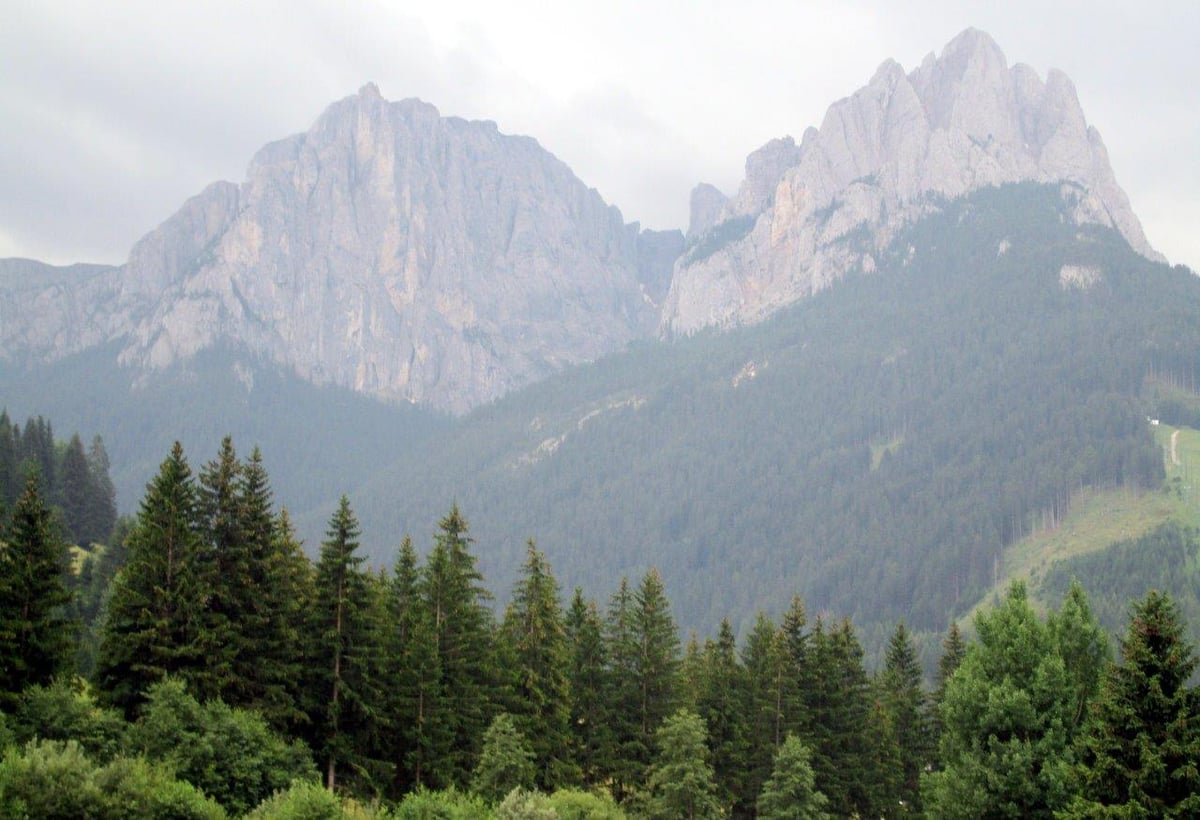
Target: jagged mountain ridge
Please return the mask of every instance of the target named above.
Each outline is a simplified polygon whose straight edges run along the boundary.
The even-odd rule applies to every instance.
[[[877,254],[902,226],[979,187],[1015,181],[1068,182],[1081,189],[1072,219],[1114,227],[1144,256],[1156,258],[1114,177],[1098,133],[1087,124],[1069,79],[1052,70],[1043,82],[1030,67],[1008,65],[990,36],[969,29],[909,74],[889,59],[865,88],[831,106],[820,129],[809,128],[799,146],[789,137],[773,140],[746,159],[746,179],[733,199],[704,184],[694,190],[688,233],[640,231],[531,138],[503,135],[494,124],[447,117],[420,100],[386,101],[372,84],[329,107],[308,131],[268,145],[256,155],[242,184],[215,182],[136,244],[120,268],[0,277],[0,360],[32,367],[79,352],[115,343],[121,364],[141,372],[172,368],[216,346],[239,348],[289,369],[306,380],[459,414],[558,371],[611,354],[635,339],[754,322],[856,270],[873,271]]]
[[[1027,64],[1009,66],[996,43],[985,33],[969,28],[907,75],[893,60],[884,61],[866,87],[830,106],[820,129],[808,128],[799,146],[790,137],[771,141],[747,158],[745,179],[734,197],[727,199],[709,185],[694,191],[688,250],[677,263],[660,325],[664,333],[688,333],[706,326],[751,323],[832,283],[852,269],[874,270],[876,252],[886,246],[899,228],[949,200],[983,187],[1023,181],[1073,183],[1088,193],[1077,202],[1074,221],[1114,227],[1138,253],[1157,261],[1164,261],[1149,245],[1123,191],[1116,182],[1100,134],[1087,123],[1070,79],[1053,69],[1043,82]],[[865,253],[856,240],[864,231],[871,237]]]
[[[572,364],[595,360],[654,330],[672,263],[683,243],[680,232],[642,232],[531,138],[502,135],[493,124],[441,117],[434,107],[416,100],[387,103],[372,84],[331,106],[309,131],[266,146],[255,156],[242,186],[218,181],[135,245],[125,266],[86,281],[86,310],[67,283],[8,295],[0,305],[0,330],[5,358],[44,362],[113,340],[121,340],[120,362],[139,369],[164,369],[220,344],[233,344],[290,367],[307,380],[458,413]],[[54,321],[45,324],[33,307],[52,305]]]

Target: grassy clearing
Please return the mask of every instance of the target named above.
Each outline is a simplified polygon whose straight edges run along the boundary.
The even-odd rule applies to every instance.
[[[1013,580],[1027,581],[1034,606],[1057,606],[1058,602],[1038,600],[1038,585],[1051,565],[1059,561],[1104,549],[1116,542],[1139,537],[1171,519],[1192,526],[1200,526],[1200,430],[1159,425],[1154,428],[1155,438],[1163,448],[1166,480],[1163,490],[1151,492],[1124,490],[1088,491],[1074,499],[1071,511],[1057,528],[1039,532],[1016,543],[1005,551],[996,583],[964,617],[962,623],[969,624],[979,607],[995,603]],[[1172,438],[1178,430],[1173,451]]]

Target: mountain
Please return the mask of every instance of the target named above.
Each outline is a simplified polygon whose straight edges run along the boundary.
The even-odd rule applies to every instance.
[[[866,87],[831,105],[819,130],[809,127],[798,146],[790,137],[769,142],[746,160],[746,178],[733,198],[727,200],[711,186],[700,186],[693,195],[687,250],[677,263],[660,324],[666,334],[688,333],[709,325],[726,326],[758,321],[774,311],[823,288],[853,269],[874,270],[878,255],[902,227],[949,200],[983,187],[1022,181],[1074,183],[1085,190],[1070,217],[1076,222],[1113,227],[1141,254],[1158,261],[1113,174],[1100,134],[1087,124],[1071,81],[1055,69],[1043,80],[1027,65],[1008,67],[1004,56],[990,36],[969,28],[907,75],[895,61],[884,61]],[[860,249],[854,240],[865,231],[873,240]]]
[[[460,412],[578,362],[594,360],[652,331],[683,236],[678,232],[641,232],[532,139],[500,134],[494,124],[441,117],[435,107],[419,101],[386,102],[372,84],[331,106],[307,132],[267,145],[252,161],[244,184],[214,183],[136,245],[122,268],[70,280],[65,274],[42,287],[5,288],[0,305],[0,347],[9,361],[48,361],[110,342],[118,342],[120,363],[143,372],[168,368],[216,346],[236,346],[285,366],[313,384],[333,384],[378,397]]]
[[[780,613],[799,592],[814,613],[850,614],[872,648],[883,646],[898,619],[931,637],[970,609],[991,586],[1009,545],[1062,519],[1077,498],[1103,487],[1134,494],[1159,492],[1164,459],[1146,418],[1157,413],[1163,383],[1194,384],[1200,353],[1200,281],[1192,272],[1147,260],[1111,228],[1073,225],[1070,217],[1089,192],[1076,186],[1023,184],[977,190],[898,231],[871,274],[859,272],[755,325],[637,344],[624,353],[557,375],[469,414],[351,492],[373,556],[388,561],[404,533],[425,544],[453,500],[473,524],[481,567],[502,601],[517,571],[526,539],[535,537],[567,590],[576,584],[603,600],[624,574],[636,579],[648,566],[660,567],[679,623],[712,635],[723,616],[748,629],[758,608]]]

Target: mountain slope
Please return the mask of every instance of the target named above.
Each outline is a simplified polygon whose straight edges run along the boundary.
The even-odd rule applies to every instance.
[[[417,101],[386,102],[370,84],[357,95],[333,104],[307,132],[269,145],[256,154],[243,184],[214,183],[136,245],[126,266],[90,281],[87,299],[79,299],[66,282],[0,299],[0,340],[4,358],[47,361],[110,342],[120,342],[120,362],[143,371],[168,368],[210,348],[231,345],[248,349],[316,384],[338,384],[366,394],[460,412],[572,364],[596,359],[653,330],[681,233],[640,232],[532,139],[499,134],[494,124],[441,117],[433,106]],[[47,309],[65,317],[48,331],[40,318]]]
[[[718,205],[711,190],[699,189],[693,199],[693,225],[688,229],[690,248],[678,261],[661,320],[664,333],[687,333],[706,326],[753,322],[823,287],[858,266],[873,267],[875,253],[887,245],[900,227],[926,214],[939,198],[952,198],[985,186],[1022,181],[1049,182],[1070,181],[1088,192],[1075,203],[1073,221],[1115,227],[1138,252],[1158,261],[1114,176],[1098,131],[1088,126],[1069,78],[1052,69],[1043,82],[1032,68],[1019,64],[1009,69],[1003,54],[990,36],[970,28],[907,75],[895,61],[885,60],[867,86],[830,106],[820,129],[809,128],[798,147],[790,138],[772,141],[746,159],[746,178],[735,197]],[[874,240],[858,248],[853,239],[866,230]]]
[[[1067,217],[1086,193],[1070,187],[1025,185],[980,191],[904,230],[882,254],[874,274],[858,274],[755,327],[649,344],[521,391],[465,418],[415,456],[352,492],[374,554],[385,558],[406,532],[421,542],[455,499],[473,522],[483,569],[501,591],[513,576],[525,538],[535,536],[564,582],[603,596],[621,576],[660,566],[682,624],[709,632],[725,615],[746,626],[758,608],[780,609],[798,592],[816,609],[852,614],[867,632],[905,618],[913,629],[940,629],[988,589],[1006,546],[1065,511],[1079,490],[1090,487],[1156,488],[1163,478],[1161,455],[1146,425],[1146,374],[1194,367],[1200,348],[1200,284],[1192,274],[1147,261],[1108,229],[1078,230]]]

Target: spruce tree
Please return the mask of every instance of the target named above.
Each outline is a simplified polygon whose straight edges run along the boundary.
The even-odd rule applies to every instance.
[[[921,685],[922,674],[911,638],[902,621],[897,627],[888,645],[884,669],[879,678],[879,695],[894,736],[901,774],[899,794],[895,797],[912,811],[919,811],[920,775],[930,761],[930,733]]]
[[[674,711],[679,681],[679,638],[661,578],[657,570],[651,569],[645,575],[634,595],[632,614],[632,627],[637,649],[634,659],[634,674],[639,694],[639,715],[642,734],[647,746],[651,745],[659,725]]]
[[[425,564],[420,590],[432,619],[435,649],[441,678],[437,712],[430,719],[440,723],[436,736],[447,739],[447,746],[434,750],[430,773],[439,786],[465,786],[477,760],[483,733],[496,710],[491,693],[498,675],[493,662],[493,619],[488,604],[492,596],[484,587],[471,550],[468,524],[456,505],[440,522],[434,546]]]
[[[380,696],[373,678],[380,661],[378,613],[370,576],[360,567],[364,560],[358,553],[360,529],[347,497],[343,495],[330,521],[316,569],[315,596],[308,633],[312,643],[307,654],[310,676],[307,695],[311,698],[309,712],[314,750],[323,769],[326,786],[332,791],[338,786],[340,773],[352,772],[368,782],[379,778],[381,767],[369,756],[374,734],[380,719]]]
[[[437,718],[441,693],[441,674],[432,617],[421,591],[421,573],[412,540],[406,536],[402,542],[390,586],[389,597],[391,630],[387,648],[389,714],[391,758],[396,767],[392,793],[397,796],[437,781],[431,775],[431,768],[439,750],[450,748],[449,726]]]
[[[1188,685],[1198,661],[1184,635],[1184,628],[1172,599],[1154,589],[1133,606],[1130,623],[1121,644],[1121,662],[1108,668],[1098,697],[1092,707],[1087,728],[1077,745],[1080,754],[1082,795],[1073,803],[1068,816],[1200,817],[1200,695]]]
[[[1085,718],[1088,706],[1100,688],[1101,679],[1112,658],[1108,635],[1092,613],[1085,591],[1077,580],[1073,580],[1058,612],[1050,614],[1048,626],[1058,652],[1062,658],[1072,692],[1072,701],[1069,727],[1072,737]]]
[[[612,682],[608,665],[608,652],[603,636],[603,625],[594,601],[585,601],[581,589],[577,587],[565,618],[565,630],[569,650],[568,685],[570,704],[571,758],[580,773],[583,784],[590,787],[608,780],[615,764],[615,741],[609,711]]]
[[[86,527],[89,534],[88,540],[109,544],[109,538],[116,523],[116,494],[110,475],[110,461],[101,437],[97,434],[92,440],[87,457],[89,473],[89,492],[86,510]]]
[[[203,633],[204,610],[209,594],[208,577],[199,572],[200,539],[197,522],[195,484],[181,445],[177,441],[155,477],[149,484],[133,527],[125,540],[127,560],[113,584],[97,660],[96,682],[108,702],[132,714],[150,685],[171,674],[183,679],[194,696],[208,694],[200,683],[209,680],[207,650],[211,643]]]
[[[663,721],[656,731],[656,746],[658,750],[648,775],[647,782],[649,794],[646,803],[646,816],[655,820],[697,820],[722,817],[723,813],[717,796],[713,773],[708,761],[707,734],[703,718],[686,709],[681,709]]]
[[[810,761],[811,753],[797,736],[789,734],[776,755],[770,777],[765,783],[757,801],[757,817],[763,820],[822,820],[826,815],[824,810],[827,803],[825,796],[816,786],[815,777]]]
[[[514,789],[532,789],[537,774],[533,750],[527,737],[521,732],[512,716],[503,712],[494,718],[483,736],[480,758],[472,774],[470,787],[472,792],[492,804],[497,803]]]
[[[943,731],[941,708],[949,681],[961,663],[966,651],[966,644],[957,623],[952,623],[943,642],[935,683],[935,687],[930,699],[931,747],[935,761],[940,761],[939,753],[940,741]]]
[[[13,425],[6,410],[0,410],[0,510],[11,507],[21,492],[19,465],[19,428]]]
[[[59,534],[35,473],[27,481],[25,489],[16,502],[5,543],[0,543],[0,699],[0,705],[10,709],[23,690],[31,685],[45,685],[68,662],[72,650],[71,637],[74,632],[65,619],[65,608],[70,599],[64,580],[67,569],[67,549]]]
[[[638,672],[640,645],[634,622],[634,599],[627,578],[623,577],[610,600],[605,623],[605,638],[610,667],[610,695],[607,706],[614,745],[614,754],[611,771],[613,795],[621,802],[642,782],[652,751],[642,730],[641,711],[642,698]]]
[[[728,620],[722,620],[716,642],[707,642],[704,654],[704,673],[697,711],[706,723],[712,765],[720,799],[728,814],[737,803],[739,813],[751,812],[756,795],[747,789],[747,771],[749,767],[747,714],[748,702],[746,674],[738,659],[735,638]]]
[[[785,694],[793,682],[787,671],[782,634],[773,620],[760,612],[742,650],[742,662],[747,678],[747,763],[745,793],[749,796],[757,795],[770,775],[776,754],[785,739],[784,708]]]
[[[572,765],[569,753],[570,694],[568,677],[570,650],[562,621],[558,585],[544,556],[531,539],[527,545],[526,560],[505,616],[503,630],[515,654],[515,720],[531,742],[537,769],[536,785],[547,792],[578,783],[579,773]]]
[[[61,482],[61,500],[66,526],[66,534],[72,543],[86,546],[91,543],[93,534],[88,526],[88,509],[91,492],[91,476],[86,454],[79,436],[76,434],[71,437],[63,454],[60,472]]]

